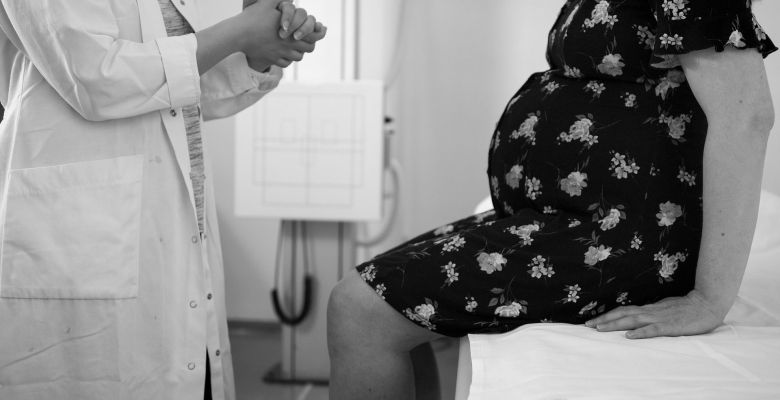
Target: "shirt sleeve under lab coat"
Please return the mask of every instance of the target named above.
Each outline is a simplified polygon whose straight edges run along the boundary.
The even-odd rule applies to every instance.
[[[107,0],[0,0],[4,8],[0,12],[0,25],[8,37],[32,62],[46,80],[69,105],[85,119],[97,121],[131,117],[166,108],[175,108],[198,103],[201,93],[196,54],[197,42],[194,35],[160,38],[154,42],[142,43],[121,39],[114,9],[117,5]]]
[[[255,71],[249,67],[245,55],[241,53],[235,53],[224,60],[202,76],[201,85],[202,90],[201,105],[203,116],[205,120],[227,117],[236,113],[252,105],[272,90],[277,87],[282,76],[282,70],[278,67],[272,67],[268,73],[262,73]]]

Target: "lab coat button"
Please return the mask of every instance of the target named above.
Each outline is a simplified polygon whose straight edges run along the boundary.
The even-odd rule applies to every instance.
[[[195,308],[197,308],[197,302],[193,300],[194,301],[190,301],[189,306],[194,309]]]
[[[198,236],[192,236],[191,241],[192,239],[192,243],[198,243]]]
[[[196,366],[195,363],[189,363],[187,366],[188,369],[190,370],[194,370]]]
[[[176,117],[177,115],[177,114],[176,110],[172,109],[170,110],[170,114],[172,117]]]
[[[221,352],[220,350],[216,350],[215,353],[216,356],[220,356]]]
[[[207,295],[207,299],[210,300],[214,297],[213,296],[212,293],[208,293]]]
[[[186,4],[184,0],[180,0],[180,4],[183,6]]]

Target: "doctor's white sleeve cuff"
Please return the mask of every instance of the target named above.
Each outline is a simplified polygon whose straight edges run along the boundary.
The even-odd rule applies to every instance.
[[[282,68],[275,66],[271,66],[269,72],[263,73],[264,72],[259,72],[249,67],[249,72],[250,78],[254,84],[254,87],[264,92],[269,91],[277,87],[283,75]]]
[[[201,94],[200,76],[197,63],[197,40],[194,34],[156,39],[156,42],[162,58],[169,93],[171,108],[179,108],[199,103]]]

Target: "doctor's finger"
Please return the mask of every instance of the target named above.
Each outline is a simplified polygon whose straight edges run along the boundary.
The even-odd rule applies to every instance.
[[[300,8],[296,8],[290,21],[287,30],[280,30],[280,38],[286,39],[293,35],[306,21],[308,15],[305,9]]]
[[[300,40],[314,32],[317,22],[314,16],[309,15],[304,22],[293,34],[293,38],[296,40]]]
[[[302,39],[302,40],[313,44],[322,39],[326,36],[327,31],[327,27],[322,24],[320,21],[316,22],[314,31],[310,34]]]
[[[280,21],[280,37],[285,38],[289,36],[289,28],[293,19],[294,13],[295,15],[296,8],[292,2],[287,0],[280,2],[277,6],[277,8],[282,14]],[[284,36],[281,35],[284,33]]]
[[[286,68],[292,64],[292,61],[288,59],[280,58],[282,59],[278,59],[274,64],[275,65],[282,68]]]

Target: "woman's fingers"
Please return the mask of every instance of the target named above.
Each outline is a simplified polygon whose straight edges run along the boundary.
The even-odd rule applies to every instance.
[[[633,315],[629,315],[597,324],[595,327],[598,331],[603,332],[630,330],[640,328],[652,323],[654,318],[647,314],[635,314]]]
[[[640,312],[640,307],[634,306],[626,306],[622,307],[619,307],[597,317],[586,322],[585,325],[589,327],[594,328],[598,325],[606,323],[610,321],[616,320]]]

